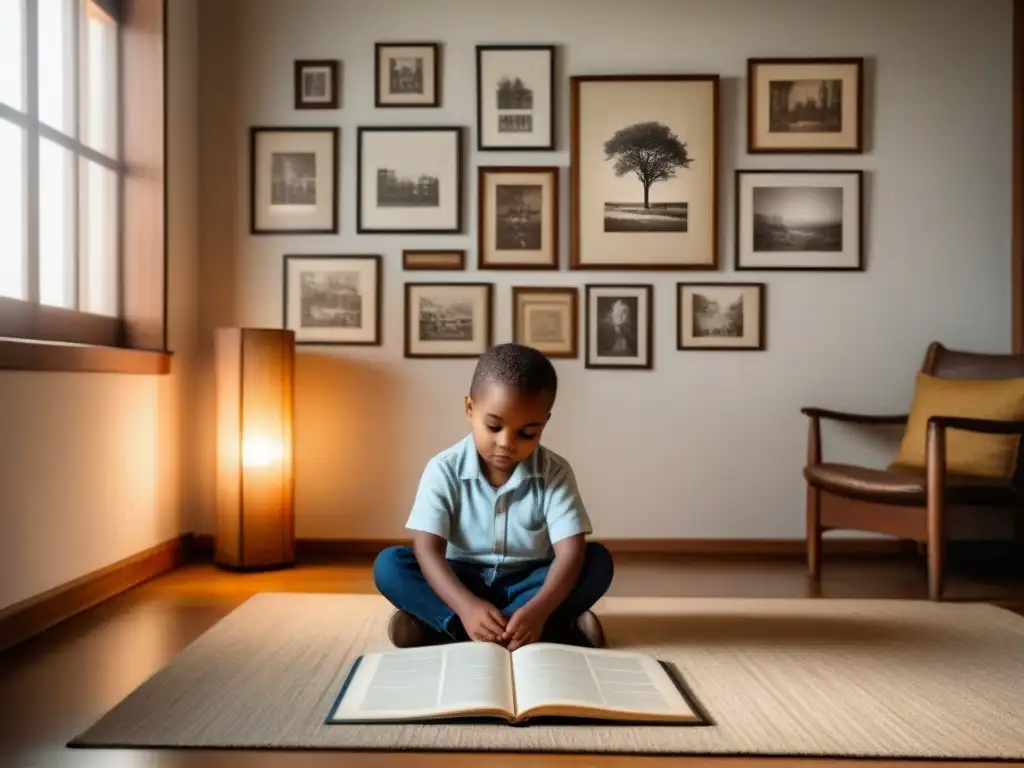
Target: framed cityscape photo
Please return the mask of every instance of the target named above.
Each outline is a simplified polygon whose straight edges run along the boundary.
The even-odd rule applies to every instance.
[[[294,64],[294,106],[296,110],[311,109],[336,109],[339,105],[339,66],[337,60],[296,60]]]
[[[385,126],[357,128],[357,232],[361,234],[453,234],[461,232],[463,219],[462,176],[463,135],[461,127],[433,126],[424,127]]]
[[[765,285],[761,283],[677,283],[677,350],[740,350],[759,351],[765,349]]]
[[[737,170],[736,175],[736,270],[854,271],[863,269],[862,170]]]
[[[512,286],[512,325],[514,342],[535,348],[552,358],[575,358],[579,357],[578,342],[578,289],[573,287]]]
[[[718,137],[719,76],[715,75],[639,75],[635,76],[579,76],[571,78],[572,107],[570,269],[650,269],[673,270],[718,268],[717,203],[719,142]]]
[[[478,268],[483,269],[558,269],[559,212],[559,167],[518,167],[480,166],[478,170]]]
[[[585,286],[585,320],[586,342],[585,367],[615,369],[652,369],[653,363],[653,284],[634,284],[612,285],[592,284]]]
[[[297,344],[341,345],[381,345],[382,300],[381,257],[377,255],[285,255],[284,262],[283,328],[295,331]]]
[[[314,234],[337,233],[339,229],[338,175],[340,162],[338,157],[339,129],[335,127],[250,127],[250,234]]]
[[[439,45],[435,43],[420,42],[400,43],[386,43],[378,42],[375,46],[375,106],[379,108],[395,107],[404,108],[437,107],[440,103],[440,88]]]
[[[826,154],[863,152],[863,58],[756,58],[748,60],[748,139],[748,153],[811,153]]]
[[[405,249],[403,253],[403,269],[410,271],[422,270],[427,271],[439,270],[458,271],[465,271],[466,259],[466,250],[434,249]]]
[[[489,283],[405,283],[405,358],[476,358],[491,346],[493,334],[493,285]]]
[[[477,45],[476,50],[477,103],[477,147],[479,151],[494,150],[512,151],[531,150],[554,150],[555,143],[555,45]]]

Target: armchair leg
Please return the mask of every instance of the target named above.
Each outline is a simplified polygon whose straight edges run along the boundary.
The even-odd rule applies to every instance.
[[[946,481],[945,456],[946,436],[944,430],[930,424],[927,445],[927,558],[929,598],[934,601],[939,601],[942,595],[944,578],[946,545],[945,536],[945,491]]]
[[[820,523],[820,490],[808,484],[807,491],[806,514],[806,528],[808,571],[810,578],[816,582],[820,580],[821,570],[822,529]]]

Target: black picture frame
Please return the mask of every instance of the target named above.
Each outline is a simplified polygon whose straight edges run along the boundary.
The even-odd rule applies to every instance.
[[[340,102],[339,61],[331,59],[303,59],[294,61],[294,109],[299,110],[329,110],[338,109]],[[326,68],[329,73],[330,81],[327,100],[322,102],[314,102],[306,101],[303,96],[303,79],[305,71],[311,68]]]
[[[584,368],[589,369],[648,371],[653,369],[655,344],[654,321],[654,285],[650,283],[601,283],[599,284],[585,284],[584,292]],[[638,319],[646,325],[645,342],[643,346],[643,354],[639,355],[643,362],[633,363],[596,362],[592,353],[592,343],[595,339],[595,331],[593,327],[594,317],[591,299],[592,295],[603,290],[628,292],[635,292],[645,297],[646,311],[640,313]]]
[[[693,281],[695,282],[677,282],[676,287],[676,351],[698,352],[707,351],[753,352],[765,350],[767,345],[766,339],[767,325],[767,285],[763,282]],[[753,290],[757,295],[756,343],[743,345],[737,344],[730,345],[723,342],[702,345],[685,342],[683,314],[685,301],[684,293],[701,288],[746,289]]]
[[[296,346],[381,346],[383,342],[383,260],[380,254],[313,254],[287,253],[282,260],[282,328],[294,331],[296,335]],[[372,338],[363,340],[313,339],[301,338],[300,329],[289,324],[290,302],[292,283],[289,277],[290,265],[299,261],[321,262],[323,263],[353,261],[371,263],[373,270],[374,288],[372,294],[374,301],[374,317],[372,327]]]
[[[557,46],[550,44],[481,44],[476,46],[475,59],[476,99],[476,131],[478,151],[521,151],[525,152],[552,151],[556,149],[557,113],[557,100],[556,96],[557,80],[556,72],[557,64]],[[495,52],[536,53],[547,53],[549,73],[546,83],[548,87],[548,99],[544,101],[548,112],[547,141],[533,144],[505,144],[487,143],[485,139],[484,120],[484,105],[485,101],[483,77],[484,58],[486,54]]]
[[[476,359],[493,344],[495,311],[494,300],[494,284],[487,282],[406,282],[404,286],[403,339],[403,356],[407,359]],[[485,308],[483,323],[483,335],[476,349],[460,352],[417,352],[413,350],[411,330],[413,292],[417,289],[431,289],[453,288],[464,289],[474,289],[484,294]]]
[[[441,72],[441,47],[439,43],[426,41],[414,41],[404,42],[381,41],[374,44],[374,104],[376,108],[385,109],[412,109],[435,108],[440,107],[442,101],[441,86],[442,81]],[[433,59],[433,73],[430,79],[433,95],[431,99],[420,102],[388,102],[382,98],[381,93],[384,73],[381,67],[382,53],[391,48],[420,48],[428,50]]]

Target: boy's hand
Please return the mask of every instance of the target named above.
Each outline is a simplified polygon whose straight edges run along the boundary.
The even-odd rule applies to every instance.
[[[527,603],[513,614],[508,623],[501,641],[511,651],[539,640],[547,620],[548,616],[544,610],[536,605]]]
[[[506,627],[506,620],[502,613],[494,606],[485,600],[477,598],[459,615],[460,620],[470,639],[484,642],[500,642]]]

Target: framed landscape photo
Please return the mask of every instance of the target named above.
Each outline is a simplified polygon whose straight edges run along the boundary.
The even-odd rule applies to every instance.
[[[678,283],[677,288],[677,350],[740,350],[759,351],[765,349],[765,284],[759,283]]]
[[[478,268],[483,269],[558,269],[559,212],[559,168],[530,166],[512,167],[480,166],[478,170]]]
[[[392,43],[377,42],[375,46],[375,106],[379,108],[397,107],[406,108],[438,107],[440,103],[440,91],[439,44],[426,42]]]
[[[435,270],[464,271],[466,266],[466,251],[462,250],[435,249],[431,250],[423,249],[405,249],[403,253],[403,269],[412,271],[423,270]]]
[[[512,325],[514,342],[535,348],[552,358],[575,358],[579,357],[578,342],[578,287],[512,286]]]
[[[339,128],[334,127],[250,127],[250,234],[318,234],[337,233],[339,228],[338,167]]]
[[[653,363],[653,284],[603,285],[585,285],[586,368],[629,369],[652,369]]]
[[[284,262],[283,328],[296,332],[296,344],[343,345],[381,345],[382,300],[381,259],[380,255],[285,255]]]
[[[571,78],[572,107],[570,269],[716,269],[718,260],[717,224],[719,76],[715,75],[632,75],[624,76],[579,76]]]
[[[433,126],[420,127],[384,126],[380,127],[358,127],[357,135],[357,232],[361,234],[460,234],[463,225],[462,170],[463,136],[461,127]]]
[[[532,151],[554,150],[555,143],[555,45],[477,45],[476,50],[477,107],[477,150]]]
[[[736,270],[854,271],[863,269],[863,227],[862,222],[863,172],[859,170],[736,170]]]
[[[296,110],[309,109],[336,109],[339,105],[339,61],[318,59],[319,60],[298,60],[294,62],[294,105]]]
[[[748,60],[748,153],[811,153],[826,154],[863,152],[863,58],[756,58]]]
[[[476,358],[491,346],[493,335],[493,285],[489,283],[405,283],[405,358]]]

